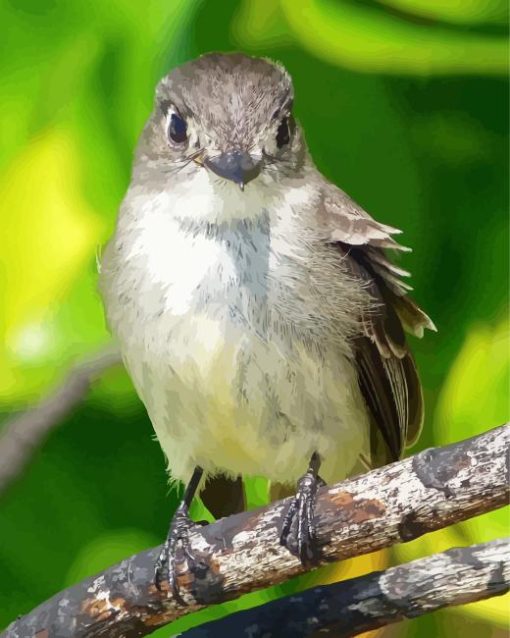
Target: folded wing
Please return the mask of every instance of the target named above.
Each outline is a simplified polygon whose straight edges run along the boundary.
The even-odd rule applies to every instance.
[[[384,249],[408,251],[392,237],[402,231],[374,220],[341,190],[331,186],[325,194],[322,214],[328,231],[326,240],[334,244],[345,257],[345,262],[353,276],[361,279],[375,301],[373,309],[360,318],[363,334],[355,339],[354,350],[360,388],[367,404],[372,424],[370,458],[363,460],[372,467],[399,459],[406,445],[410,445],[418,438],[423,422],[423,400],[421,386],[413,357],[409,350],[404,330],[421,337],[425,328],[436,330],[430,318],[407,296],[411,287],[402,279],[410,274],[391,263]]]

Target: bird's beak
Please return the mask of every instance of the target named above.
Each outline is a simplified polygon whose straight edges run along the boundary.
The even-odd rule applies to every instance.
[[[205,166],[219,176],[234,182],[243,190],[245,185],[259,175],[261,168],[261,161],[253,158],[249,153],[242,151],[229,151],[212,158],[205,158],[204,162]]]

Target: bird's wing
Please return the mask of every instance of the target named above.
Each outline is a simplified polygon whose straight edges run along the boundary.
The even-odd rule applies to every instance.
[[[345,257],[345,262],[353,275],[361,280],[376,302],[373,310],[360,318],[363,334],[354,340],[355,359],[360,387],[367,404],[372,423],[371,434],[371,458],[366,460],[371,466],[384,464],[400,458],[405,446],[410,445],[418,438],[423,420],[423,400],[421,386],[413,357],[408,348],[404,330],[421,338],[424,328],[436,329],[430,318],[407,296],[410,286],[402,280],[408,273],[392,263],[385,253],[385,249],[408,251],[392,237],[402,231],[377,222],[344,193],[332,185],[324,195],[321,216],[327,230],[326,240],[335,244]]]

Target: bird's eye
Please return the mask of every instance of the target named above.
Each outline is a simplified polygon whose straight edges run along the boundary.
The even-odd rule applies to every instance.
[[[186,121],[177,114],[172,112],[170,119],[168,130],[168,134],[170,139],[175,143],[179,144],[185,142],[187,138],[187,126]]]
[[[276,137],[276,141],[278,148],[282,148],[284,146],[289,143],[290,137],[288,119],[286,116],[282,120],[278,128]]]

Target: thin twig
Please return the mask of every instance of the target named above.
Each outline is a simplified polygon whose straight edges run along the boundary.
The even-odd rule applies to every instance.
[[[212,604],[235,598],[245,593],[283,582],[304,571],[299,560],[279,544],[279,529],[290,502],[287,498],[268,507],[232,516],[205,527],[197,526],[190,539],[192,550],[207,568],[193,574],[182,557],[178,560],[180,593],[189,604],[182,606],[165,587],[161,593],[153,585],[154,565],[161,547],[140,553],[60,593],[9,627],[1,638],[121,638],[143,636],[181,616]],[[318,537],[321,544],[322,563],[367,553],[416,538],[424,534],[505,505],[509,497],[508,456],[510,425],[505,425],[471,439],[442,448],[426,450],[412,457],[321,490],[317,498],[316,517]]]
[[[120,354],[113,348],[109,348],[71,369],[60,386],[53,393],[46,397],[39,403],[28,410],[6,420],[0,427],[0,496],[16,478],[20,475],[35,451],[52,429],[58,426],[62,421],[84,398],[89,390],[91,383],[107,369],[121,362]]]
[[[466,604],[506,593],[510,587],[510,539],[500,539],[485,544],[453,549],[402,565],[341,582],[313,588],[206,624],[183,633],[181,638],[223,638],[230,635],[239,638],[309,638],[327,636],[346,638],[393,623],[418,617],[445,607]]]

